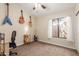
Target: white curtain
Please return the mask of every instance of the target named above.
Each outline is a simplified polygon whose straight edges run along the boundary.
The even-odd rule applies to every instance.
[[[49,20],[48,23],[48,38],[52,38],[52,20]]]

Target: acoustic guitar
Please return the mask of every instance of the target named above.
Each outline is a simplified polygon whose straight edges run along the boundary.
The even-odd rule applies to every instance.
[[[29,22],[29,26],[32,27],[32,21],[31,16],[29,16],[30,20]]]
[[[21,16],[19,18],[19,23],[22,24],[25,22],[24,19],[23,14],[23,10],[21,10]]]

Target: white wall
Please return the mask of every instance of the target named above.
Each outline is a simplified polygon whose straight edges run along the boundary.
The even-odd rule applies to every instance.
[[[24,32],[24,28],[28,25],[29,17],[30,16],[29,13],[25,12],[27,11],[25,10],[17,4],[10,4],[10,17],[13,24],[12,26],[8,25],[9,24],[2,25],[2,23],[5,17],[6,13],[5,8],[6,10],[5,6],[6,8],[5,4],[0,4],[0,32],[6,33],[5,34],[5,38],[6,42],[10,42],[11,38],[11,34],[13,30],[16,30],[17,34],[16,37],[16,41],[17,45],[19,45],[23,44],[23,37],[25,30]],[[21,13],[20,12],[21,8],[24,12],[24,17],[25,23],[24,24],[20,24],[18,23],[19,19]],[[31,34],[30,33],[31,37],[31,41],[32,41],[33,35],[34,31],[33,33],[34,25],[34,17],[32,17],[33,23],[33,24],[32,28],[29,29]]]
[[[36,21],[36,28],[37,34],[39,38],[39,41],[41,41],[53,44],[66,47],[70,48],[75,49],[74,41],[73,36],[73,30],[72,33],[72,37],[73,38],[69,39],[73,41],[70,41],[63,39],[51,38],[53,39],[48,39],[48,21],[55,18],[62,17],[71,16],[72,18],[72,23],[74,18],[73,17],[73,10],[65,10],[67,11],[63,11],[58,13],[52,14],[54,13],[47,15],[38,17],[38,19]],[[72,27],[73,29],[73,26]]]
[[[78,52],[79,52],[79,14],[76,16],[75,17],[76,14],[79,10],[79,4],[76,4],[76,7],[74,13],[75,18],[74,21],[74,36],[75,42],[75,46]]]

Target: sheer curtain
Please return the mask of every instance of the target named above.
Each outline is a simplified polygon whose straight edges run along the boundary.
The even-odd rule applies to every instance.
[[[49,20],[48,23],[48,38],[52,38],[52,20]]]

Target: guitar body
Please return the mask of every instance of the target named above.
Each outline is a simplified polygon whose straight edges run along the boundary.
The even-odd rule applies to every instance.
[[[19,23],[22,24],[25,22],[24,19],[24,17],[22,15],[19,19]]]

